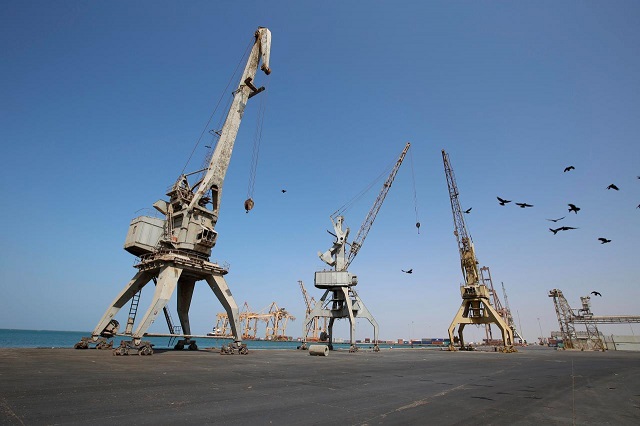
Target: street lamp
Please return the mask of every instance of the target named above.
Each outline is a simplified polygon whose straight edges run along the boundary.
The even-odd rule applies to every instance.
[[[540,344],[542,345],[544,342],[544,337],[540,323],[540,318],[538,317],[537,319],[539,324],[540,334]]]

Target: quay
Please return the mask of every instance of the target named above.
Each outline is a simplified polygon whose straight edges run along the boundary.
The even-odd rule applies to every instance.
[[[218,350],[180,351],[157,351],[151,356],[114,356],[107,350],[0,348],[0,425],[79,424],[174,424],[185,421],[191,424],[316,425],[439,424],[546,425],[613,425],[640,424],[640,353],[618,351],[596,352],[563,351],[540,347],[526,347],[513,354],[477,351],[456,352],[422,349],[384,349],[376,353],[365,349],[353,354],[343,350],[333,351],[327,356],[311,356],[300,350],[252,350],[249,355],[220,355]]]

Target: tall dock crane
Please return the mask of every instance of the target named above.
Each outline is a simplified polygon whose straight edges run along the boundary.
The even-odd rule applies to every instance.
[[[442,149],[444,168],[448,186],[455,228],[454,233],[457,239],[461,263],[461,267],[465,281],[460,288],[462,299],[462,303],[448,330],[450,341],[449,350],[456,350],[454,342],[458,341],[460,348],[464,348],[463,329],[468,324],[496,324],[501,332],[504,346],[503,351],[508,352],[515,351],[513,344],[513,331],[491,304],[489,290],[485,284],[481,282],[476,255],[471,237],[466,228],[463,212],[458,199],[459,194],[453,170],[450,163],[448,154]],[[457,340],[453,336],[454,328],[459,324]]]
[[[344,217],[336,212],[330,218],[335,232],[330,234],[336,237],[331,248],[324,253],[319,252],[318,257],[334,269],[315,272],[314,286],[325,291],[321,298],[307,315],[303,327],[304,336],[315,318],[329,318],[328,331],[328,349],[333,350],[333,326],[335,319],[348,318],[350,323],[350,352],[354,352],[358,349],[355,343],[355,337],[356,317],[366,318],[372,325],[374,330],[374,351],[379,351],[378,340],[378,324],[364,304],[353,287],[358,284],[357,276],[346,271],[360,250],[370,230],[411,144],[407,143],[383,185],[381,190],[371,209],[367,215],[352,243],[348,244],[349,228],[343,230]],[[347,244],[351,245],[348,254],[346,251]],[[306,349],[306,340],[300,348]]]
[[[191,350],[198,349],[190,329],[189,310],[196,281],[205,280],[227,312],[234,341],[229,347],[231,352],[247,353],[246,346],[241,344],[238,307],[224,278],[229,270],[208,260],[218,237],[215,228],[219,215],[223,183],[230,161],[236,137],[247,102],[253,96],[263,91],[264,87],[257,88],[253,83],[259,66],[267,76],[272,72],[269,66],[271,39],[271,33],[267,28],[259,27],[255,33],[255,40],[239,84],[233,94],[233,98],[222,129],[218,133],[220,137],[203,176],[191,185],[189,177],[202,171],[181,175],[166,194],[170,201],[160,200],[153,204],[154,208],[164,215],[164,219],[145,216],[135,218],[131,223],[125,243],[124,249],[141,259],[135,266],[138,270],[134,277],[117,296],[100,320],[89,338],[82,338],[81,347],[88,347],[89,343],[103,344],[104,339],[118,335],[118,323],[114,318],[118,311],[148,283],[153,280],[157,283],[152,301],[135,332],[129,325],[124,335],[132,337],[130,342],[122,342],[116,353],[124,355],[131,349],[136,349],[140,355],[148,355],[153,353],[150,343],[142,340],[147,330],[166,305],[177,287],[177,309],[184,339],[176,343],[176,349],[182,349],[186,345]]]

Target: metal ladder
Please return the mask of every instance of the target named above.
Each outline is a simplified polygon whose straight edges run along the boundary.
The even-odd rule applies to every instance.
[[[139,305],[139,301],[141,294],[141,289],[132,298],[129,312],[126,326],[124,335],[132,335],[133,328],[137,311]]]
[[[133,335],[133,328],[139,304],[139,300],[141,295],[141,289],[132,298],[126,326],[124,335]],[[172,318],[170,312],[166,306],[163,309],[164,314],[170,334],[181,334],[182,330],[181,326],[174,326]],[[170,347],[176,338],[175,336],[170,338],[169,343]],[[157,279],[155,276],[153,279],[154,285],[157,285]]]

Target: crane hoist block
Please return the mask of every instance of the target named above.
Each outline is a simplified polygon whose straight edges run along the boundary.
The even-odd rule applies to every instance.
[[[347,271],[317,271],[315,274],[314,285],[318,288],[325,289],[335,287],[348,287],[357,285],[357,276]]]
[[[164,220],[148,216],[140,216],[133,219],[130,225],[126,238],[124,246],[125,250],[138,257],[145,254],[152,253],[156,247],[158,242],[164,231]]]

